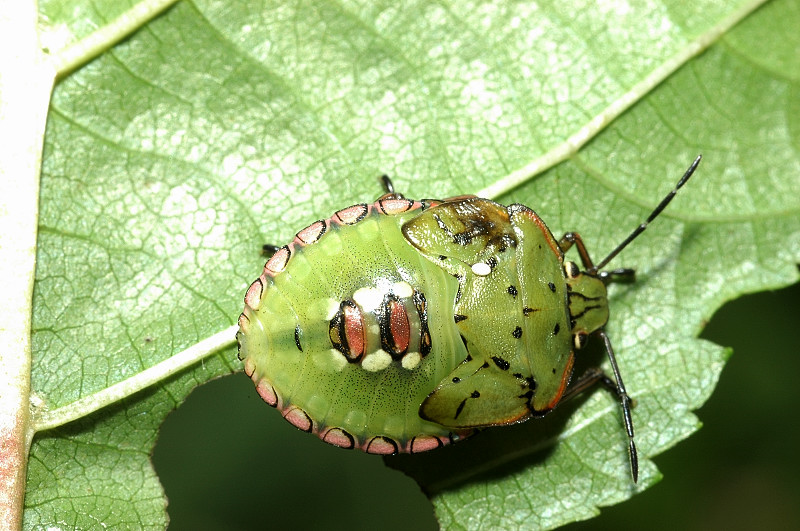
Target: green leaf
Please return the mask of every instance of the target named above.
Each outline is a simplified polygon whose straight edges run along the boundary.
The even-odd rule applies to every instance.
[[[484,191],[504,202],[522,202],[536,209],[556,234],[578,230],[598,260],[643,219],[700,151],[706,157],[697,175],[658,221],[613,264],[638,268],[638,284],[613,287],[609,327],[625,381],[638,403],[634,415],[643,467],[638,487],[630,482],[617,402],[601,391],[564,405],[548,418],[480,434],[475,440],[433,453],[389,460],[420,479],[444,528],[551,527],[587,517],[657,482],[659,474],[649,459],[693,433],[699,423],[691,413],[710,395],[726,357],[722,348],[693,339],[719,304],[737,295],[796,282],[800,243],[800,180],[796,117],[798,10],[790,0],[769,3],[728,34],[724,33],[759,2],[656,2],[611,6],[556,4],[329,3],[183,2],[61,81],[54,93],[45,143],[34,320],[32,388],[51,412],[130,377],[236,323],[245,288],[261,270],[260,244],[287,242],[298,229],[344,206],[379,195],[378,175],[390,173],[397,189],[412,197],[439,197]],[[201,382],[241,369],[232,347],[198,365],[83,419],[39,434],[31,448],[25,526],[163,528],[165,500],[148,458],[163,418]],[[262,484],[263,512],[280,511],[283,497],[303,498],[303,487],[286,495],[281,484]],[[72,19],[46,3],[51,35]],[[597,349],[582,357],[583,366],[604,362]],[[280,451],[259,457],[277,466],[283,458]],[[112,13],[95,17],[97,26],[120,16]],[[691,59],[722,34],[726,35],[702,55]]]

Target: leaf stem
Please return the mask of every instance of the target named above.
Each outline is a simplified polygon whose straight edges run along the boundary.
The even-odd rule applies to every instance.
[[[49,99],[56,74],[41,54],[37,31],[37,2],[19,2],[12,0],[0,0],[0,128],[0,143],[3,149],[0,158],[0,280],[0,300],[3,304],[0,314],[0,530],[21,528],[25,492],[28,455],[33,434],[30,415],[31,315],[37,242],[39,187],[43,142]]]
[[[81,418],[128,397],[157,383],[189,367],[203,359],[234,343],[238,325],[234,325],[199,342],[185,350],[129,378],[100,391],[59,408],[37,412],[34,419],[34,430],[38,432],[55,428]]]

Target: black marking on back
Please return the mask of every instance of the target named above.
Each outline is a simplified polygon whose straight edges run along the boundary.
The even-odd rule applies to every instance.
[[[299,351],[303,352],[303,349],[301,345],[300,338],[301,329],[300,329],[299,325],[296,325],[294,332],[294,337],[295,343]]]
[[[454,418],[456,420],[463,410],[464,407],[467,401],[471,398],[475,399],[480,397],[480,392],[476,390],[474,390],[470,395],[470,396],[464,399],[459,405],[456,410],[456,411]]]
[[[535,411],[531,402],[533,398],[534,394],[534,390],[528,390],[528,391],[518,396],[518,398],[525,400],[526,407],[531,414],[535,414]]]
[[[569,298],[575,297],[580,298],[587,301],[595,301],[601,299],[601,297],[589,297],[579,292],[573,292],[569,293]]]
[[[495,365],[502,370],[509,370],[510,366],[510,363],[504,359],[498,356],[494,356],[491,358]]]
[[[458,288],[455,299],[455,304],[458,304],[462,296],[462,289],[464,282],[464,277],[461,275],[455,274],[457,275],[454,275],[458,281]]]
[[[329,326],[329,335],[333,348],[334,348],[346,356],[345,357],[349,359],[350,350],[347,341],[345,326],[344,309],[347,303],[356,304],[352,301],[346,300],[340,303],[339,308],[330,321]]]
[[[532,313],[535,312],[539,311],[541,309],[526,307],[524,307],[523,310],[523,315],[526,316],[527,316]]]
[[[468,398],[466,398],[462,400],[462,401],[458,406],[455,413],[454,418],[455,419],[457,419],[464,407]]]
[[[341,302],[338,310],[334,316],[330,321],[329,326],[329,337],[333,348],[341,352],[350,363],[356,363],[360,361],[361,355],[354,359],[347,340],[345,316],[345,307],[358,307],[354,301],[348,299]]]
[[[514,285],[510,285],[507,289],[507,291],[512,297],[516,298],[516,297],[518,293],[517,289]]]
[[[466,315],[458,314],[454,314],[454,319],[455,323],[458,323],[463,321],[467,319],[468,318]]]
[[[580,313],[576,314],[569,314],[572,319],[572,326],[574,329],[575,322],[576,320],[586,314],[587,312],[601,308],[601,305],[594,305],[590,306],[586,306]],[[579,298],[585,301],[596,301],[601,299],[601,297],[588,297],[578,292],[570,292],[568,295],[568,304],[572,305],[572,298]]]
[[[505,252],[509,248],[515,248],[517,245],[517,240],[512,234],[505,233],[499,238],[492,238],[489,244],[495,246],[498,252]]]
[[[512,333],[513,337],[514,337],[517,339],[521,338],[523,332],[521,327],[520,326],[516,326],[516,327]]]
[[[600,309],[602,307],[599,305],[596,305],[592,306],[586,306],[583,311],[582,311],[577,314],[571,314],[572,321],[572,327],[574,328],[576,321],[583,316],[588,312],[594,310]]]
[[[444,232],[453,239],[454,243],[464,246],[468,245],[472,239],[472,235],[468,234],[466,231],[462,233],[457,234],[452,232],[452,231],[444,222],[438,214],[434,214],[433,217],[437,224],[440,230]]]
[[[394,361],[400,361],[408,349],[408,345],[405,350],[399,351],[394,342],[394,335],[391,328],[392,321],[391,316],[392,303],[397,303],[402,304],[397,296],[392,293],[386,293],[380,305],[375,311],[378,320],[381,344],[382,349],[390,355]]]
[[[554,283],[552,282],[548,282],[548,286],[551,291],[551,292],[555,293],[556,291],[556,287]]]
[[[420,323],[420,334],[419,351],[422,358],[423,358],[429,354],[432,348],[432,341],[428,326],[427,303],[424,293],[415,289],[413,293],[413,301],[419,317]]]
[[[558,334],[560,330],[560,326],[559,323],[556,323],[553,331],[553,335],[557,335]]]

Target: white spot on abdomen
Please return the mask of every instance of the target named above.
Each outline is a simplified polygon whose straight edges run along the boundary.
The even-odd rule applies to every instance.
[[[419,352],[411,352],[404,355],[401,361],[401,364],[404,369],[411,370],[415,369],[420,363],[422,358]]]
[[[382,349],[380,349],[365,356],[361,363],[362,368],[370,372],[376,372],[384,370],[391,364],[392,360],[391,356],[387,352]]]
[[[383,292],[377,288],[371,287],[365,287],[357,290],[353,295],[353,300],[360,305],[363,310],[367,312],[373,311],[379,307],[383,300]]]

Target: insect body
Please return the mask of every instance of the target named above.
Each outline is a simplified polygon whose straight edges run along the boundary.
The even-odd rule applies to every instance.
[[[662,210],[699,164],[699,156],[681,181],[640,227],[602,262],[594,266],[578,234],[569,233],[557,241],[537,213],[522,205],[505,206],[470,195],[439,201],[414,201],[395,193],[388,178],[383,179],[388,192],[373,203],[350,206],[301,230],[290,244],[274,250],[261,275],[247,290],[238,336],[239,356],[262,398],[294,425],[338,446],[382,454],[425,451],[465,438],[479,428],[511,424],[547,413],[564,399],[599,381],[613,389],[620,398],[630,442],[631,467],[635,480],[637,471],[630,406],[604,327],[609,314],[605,283],[632,274],[632,270],[599,271]],[[614,380],[596,369],[570,385],[575,349],[582,348],[591,333],[603,337],[614,371]],[[585,271],[563,257],[574,243],[578,249]]]

